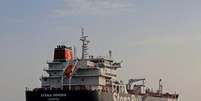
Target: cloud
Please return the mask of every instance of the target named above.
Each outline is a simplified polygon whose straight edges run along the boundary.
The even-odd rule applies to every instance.
[[[64,6],[60,8],[53,11],[60,15],[75,15],[79,14],[94,15],[105,15],[119,13],[125,12],[129,12],[133,11],[134,5],[130,0],[63,0]]]

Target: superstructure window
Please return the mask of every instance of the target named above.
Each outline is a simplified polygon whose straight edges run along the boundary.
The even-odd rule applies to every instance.
[[[47,81],[47,78],[42,79],[45,81]]]

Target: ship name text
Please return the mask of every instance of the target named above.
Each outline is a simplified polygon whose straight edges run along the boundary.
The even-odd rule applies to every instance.
[[[41,97],[66,97],[66,94],[59,93],[57,94],[41,94]]]

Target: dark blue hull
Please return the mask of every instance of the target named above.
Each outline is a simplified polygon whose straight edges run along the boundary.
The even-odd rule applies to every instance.
[[[26,101],[99,101],[98,95],[99,95],[97,91],[70,91],[56,90],[58,91],[50,90],[45,90],[43,91],[26,91]]]
[[[164,94],[160,96],[153,95],[139,95],[131,94],[119,93],[115,93],[103,91],[98,91],[80,90],[75,91],[73,90],[70,91],[66,90],[34,90],[30,91],[26,91],[26,101],[169,101],[169,100],[173,101],[177,101],[178,97],[178,95],[176,95]]]

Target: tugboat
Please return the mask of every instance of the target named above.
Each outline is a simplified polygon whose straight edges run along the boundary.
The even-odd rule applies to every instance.
[[[88,56],[87,52],[88,48],[89,41],[85,35],[82,28],[82,34],[80,40],[82,43],[82,53],[81,58],[76,57],[76,52],[74,47],[70,46],[62,45],[58,45],[54,50],[54,57],[51,62],[47,62],[49,68],[43,70],[49,75],[40,77],[41,83],[41,87],[32,89],[26,88],[25,94],[26,96],[26,101],[177,101],[179,96],[178,94],[163,93],[162,79],[159,80],[159,89],[155,92],[146,87],[145,86],[145,78],[137,79],[129,79],[127,85],[121,80],[117,80],[117,69],[121,69],[121,62],[115,62],[112,58],[112,51],[109,51],[109,57],[99,56],[100,57]]]

